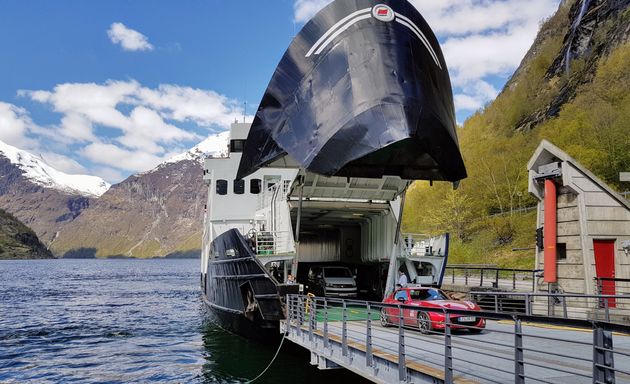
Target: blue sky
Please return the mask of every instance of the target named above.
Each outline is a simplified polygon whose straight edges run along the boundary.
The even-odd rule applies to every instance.
[[[212,133],[226,129],[230,121],[243,114],[243,102],[248,101],[250,115],[261,97],[275,67],[294,35],[313,14],[330,0],[168,1],[26,1],[4,0],[0,4],[0,140],[41,155],[50,164],[66,172],[94,174],[112,182],[120,181],[130,174],[151,169],[162,161],[194,145]],[[530,0],[525,8],[520,0],[411,0],[431,25],[441,41],[453,83],[458,118],[460,122],[494,97],[518,64],[534,38],[540,22],[555,11],[559,0]]]

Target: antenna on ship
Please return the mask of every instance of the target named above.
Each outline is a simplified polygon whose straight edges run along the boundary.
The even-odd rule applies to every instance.
[[[243,118],[243,123],[247,122],[246,121],[246,115],[247,101],[244,101]]]

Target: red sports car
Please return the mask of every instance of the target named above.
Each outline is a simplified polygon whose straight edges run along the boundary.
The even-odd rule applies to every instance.
[[[444,329],[445,315],[441,312],[435,312],[423,311],[422,308],[444,308],[473,311],[480,311],[481,309],[477,304],[469,301],[454,301],[439,289],[422,287],[407,287],[397,290],[386,298],[382,303],[393,304],[403,304],[417,308],[402,308],[404,325],[416,327],[425,334],[438,329]],[[451,314],[450,319],[452,324],[451,329],[467,329],[473,333],[480,333],[485,326],[485,319],[476,316]],[[386,326],[399,324],[399,309],[394,307],[383,307],[381,311],[381,325]]]

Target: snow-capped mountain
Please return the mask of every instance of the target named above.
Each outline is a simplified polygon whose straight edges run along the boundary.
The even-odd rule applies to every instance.
[[[0,208],[4,207],[33,228],[56,255],[66,257],[105,257],[119,255],[139,257],[191,254],[199,254],[204,209],[207,197],[207,187],[203,182],[203,160],[209,156],[228,156],[228,132],[223,132],[207,138],[189,150],[173,157],[149,171],[135,174],[106,190],[97,188],[98,193],[88,196],[47,188],[43,184],[61,186],[77,191],[77,184],[61,183],[67,180],[49,167],[41,158],[5,145],[0,148]],[[79,183],[83,192],[86,184]]]
[[[109,189],[110,185],[99,177],[86,175],[73,175],[62,172],[49,165],[40,157],[23,150],[17,148],[0,141],[0,156],[4,156],[13,164],[23,171],[23,176],[36,184],[46,188],[54,189],[73,194],[77,194],[88,197],[99,197]]]
[[[119,255],[138,257],[144,257],[187,254],[198,255],[201,243],[202,226],[204,209],[207,198],[207,187],[203,182],[203,160],[209,156],[227,156],[229,132],[223,132],[207,138],[186,152],[172,157],[151,170],[135,174],[113,186],[102,196],[91,203],[88,209],[62,229],[51,245],[51,249],[58,255],[89,257],[105,257]]]
[[[209,156],[227,156],[228,148],[229,132],[225,131],[211,136],[201,142],[189,150],[181,154],[174,156],[163,163],[164,164],[179,162],[185,160],[193,160],[202,163],[205,158]]]

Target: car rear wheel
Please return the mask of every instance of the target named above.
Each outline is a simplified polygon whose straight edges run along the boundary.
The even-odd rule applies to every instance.
[[[387,327],[391,324],[386,313],[385,308],[382,308],[380,314],[380,322],[383,327]]]
[[[418,328],[421,333],[426,334],[430,333],[433,329],[429,314],[425,312],[420,312],[418,315]]]

